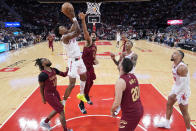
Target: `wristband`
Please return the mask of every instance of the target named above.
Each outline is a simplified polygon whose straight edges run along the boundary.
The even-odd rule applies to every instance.
[[[76,17],[75,17],[71,20],[76,21],[77,21]]]

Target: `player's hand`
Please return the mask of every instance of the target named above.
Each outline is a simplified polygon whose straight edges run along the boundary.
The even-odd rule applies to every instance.
[[[85,20],[86,14],[85,15],[82,11],[80,14],[79,12],[79,17],[81,20]]]
[[[111,53],[110,54],[111,58],[114,59],[115,59],[115,54]]]
[[[115,111],[112,111],[111,109],[111,116],[114,118],[116,118]]]

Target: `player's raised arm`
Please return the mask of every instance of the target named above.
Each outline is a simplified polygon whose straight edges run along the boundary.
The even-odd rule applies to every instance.
[[[63,34],[62,40],[65,41],[69,41],[69,40],[79,36],[80,32],[81,34],[79,23],[78,25],[77,17],[76,19],[74,9],[72,5],[64,4],[62,6],[62,12],[73,22],[72,27],[69,33],[68,33],[64,35]],[[60,26],[59,28],[61,28]]]
[[[87,29],[86,22],[85,20],[86,14],[82,13],[79,13],[79,18],[81,19],[82,23],[82,27],[84,34],[85,41],[86,39],[89,43],[91,40],[89,33]]]

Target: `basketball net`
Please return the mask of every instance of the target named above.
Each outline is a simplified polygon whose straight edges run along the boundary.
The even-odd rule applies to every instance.
[[[99,16],[101,15],[100,11],[100,7],[102,3],[101,2],[99,3],[86,2],[87,4],[87,9],[86,14],[90,15],[88,14],[92,15]],[[94,21],[92,22],[93,24],[93,31],[96,32],[96,23],[98,22]]]
[[[102,3],[100,2],[101,3],[97,3],[87,2],[87,9],[86,14],[97,15],[101,15],[100,11],[100,7]]]

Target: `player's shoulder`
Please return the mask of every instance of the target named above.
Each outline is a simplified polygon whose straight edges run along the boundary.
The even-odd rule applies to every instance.
[[[182,76],[186,76],[187,72],[188,74],[188,69],[186,65],[185,64],[181,64],[178,68],[177,71],[178,75]]]

